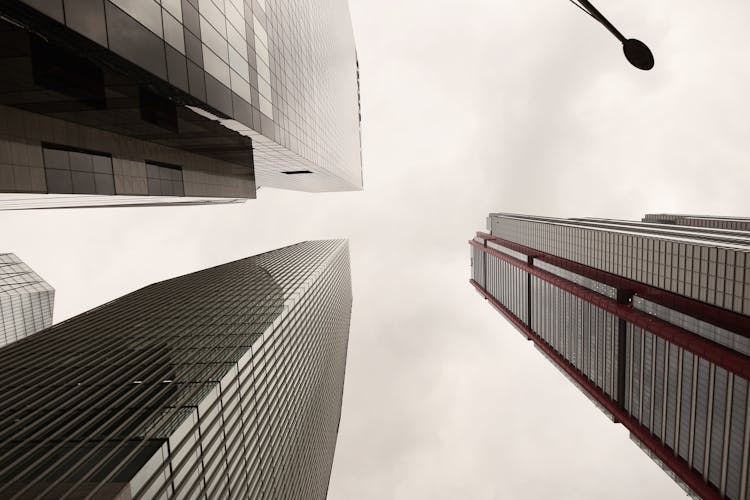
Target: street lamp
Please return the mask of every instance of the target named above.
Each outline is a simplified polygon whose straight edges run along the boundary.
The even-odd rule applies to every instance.
[[[606,28],[622,43],[625,56],[630,63],[637,68],[643,70],[649,70],[653,68],[654,64],[654,58],[652,53],[646,44],[636,39],[627,39],[608,21],[606,17],[602,14],[587,0],[577,0],[578,4],[574,0],[570,0],[585,12],[600,23]]]

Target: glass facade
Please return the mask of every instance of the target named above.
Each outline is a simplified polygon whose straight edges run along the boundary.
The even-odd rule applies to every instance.
[[[362,189],[359,90],[359,69],[347,0],[268,0],[264,2],[236,0],[203,0],[198,2],[194,35],[200,42],[202,62],[193,61],[204,69],[207,83],[216,79],[222,92],[231,94],[231,102],[226,96],[222,107],[207,96],[208,102],[218,113],[203,108],[196,111],[253,140],[256,179],[259,185],[309,191],[340,191]],[[183,2],[183,13],[194,10]]]
[[[47,329],[25,341],[0,349],[0,362],[4,375],[0,388],[3,401],[0,455],[0,496],[63,498],[326,498],[340,416],[352,297],[347,242],[340,239],[302,243],[151,285]]]
[[[184,196],[212,198],[254,198],[256,182],[266,186],[309,191],[338,191],[362,189],[359,94],[359,71],[347,0],[93,0],[15,0],[0,6],[0,67],[6,76],[0,89],[0,105],[15,108],[4,127],[0,127],[0,192],[151,195],[144,165],[156,162],[178,165],[183,169]],[[44,142],[66,149],[112,157],[114,184],[92,185],[88,175],[75,174],[79,185],[68,185],[64,174],[41,163]],[[161,188],[156,196],[182,196]],[[106,141],[96,140],[102,132],[110,133]],[[122,161],[126,172],[117,172]],[[130,178],[118,183],[118,175]]]
[[[9,253],[0,253],[0,347],[26,337],[50,326],[53,319],[54,289],[30,268],[13,254]]]
[[[750,272],[747,257],[750,253],[750,232],[739,230],[738,219],[701,217],[702,223],[694,227],[689,224],[696,216],[650,215],[640,222],[593,219],[561,219],[510,214],[491,214],[488,220],[489,233],[478,233],[471,242],[472,284],[568,375],[575,372],[577,385],[608,414],[628,427],[635,439],[691,493],[716,498],[750,499],[747,481],[750,470],[749,441],[750,418],[747,396],[750,373],[750,319],[745,308]]]

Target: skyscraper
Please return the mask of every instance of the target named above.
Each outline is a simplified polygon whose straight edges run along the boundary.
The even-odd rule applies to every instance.
[[[0,350],[0,398],[0,498],[326,498],[340,416],[352,296],[346,240],[306,242],[150,285],[15,343]]]
[[[360,146],[359,72],[347,0],[142,0],[9,0],[0,6],[0,114],[0,194],[0,208],[13,208],[181,203],[185,204],[233,202],[255,197],[256,184],[305,191],[337,191],[362,189]]]
[[[689,491],[705,498],[750,499],[748,480],[750,437],[750,414],[748,410],[748,382],[750,370],[750,219],[667,215],[648,215],[640,222],[599,219],[564,219],[507,214],[491,214],[488,219],[489,233],[480,232],[470,241],[472,256],[472,285],[527,338],[614,420],[628,428],[632,438]]]
[[[51,325],[53,317],[54,289],[29,267],[13,254],[9,253],[0,253],[0,347],[30,335]]]

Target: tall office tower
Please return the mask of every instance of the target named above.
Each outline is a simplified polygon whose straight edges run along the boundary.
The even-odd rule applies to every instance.
[[[340,417],[352,297],[347,243],[343,240],[305,242],[151,285],[0,349],[0,498],[203,498],[302,499],[326,497]]]
[[[194,204],[233,202],[255,197],[256,185],[308,191],[338,191],[362,189],[360,145],[359,72],[347,0],[7,0],[0,9],[0,154],[0,209],[173,203]]]
[[[564,219],[507,214],[491,214],[488,219],[489,233],[480,232],[470,241],[472,256],[472,285],[505,317],[615,421],[627,427],[635,440],[687,490],[704,498],[750,499],[748,480],[750,437],[750,414],[748,410],[748,385],[750,370],[750,231],[733,229],[746,226],[750,219],[663,215],[647,215],[642,222],[596,219]]]
[[[54,289],[29,267],[13,254],[9,253],[0,253],[0,347],[30,335],[51,326],[53,317]]]

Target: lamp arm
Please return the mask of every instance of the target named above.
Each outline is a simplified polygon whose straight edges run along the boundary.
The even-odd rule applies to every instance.
[[[589,13],[615,36],[621,43],[625,43],[627,40],[607,19],[604,15],[600,12],[587,0],[577,0]]]

